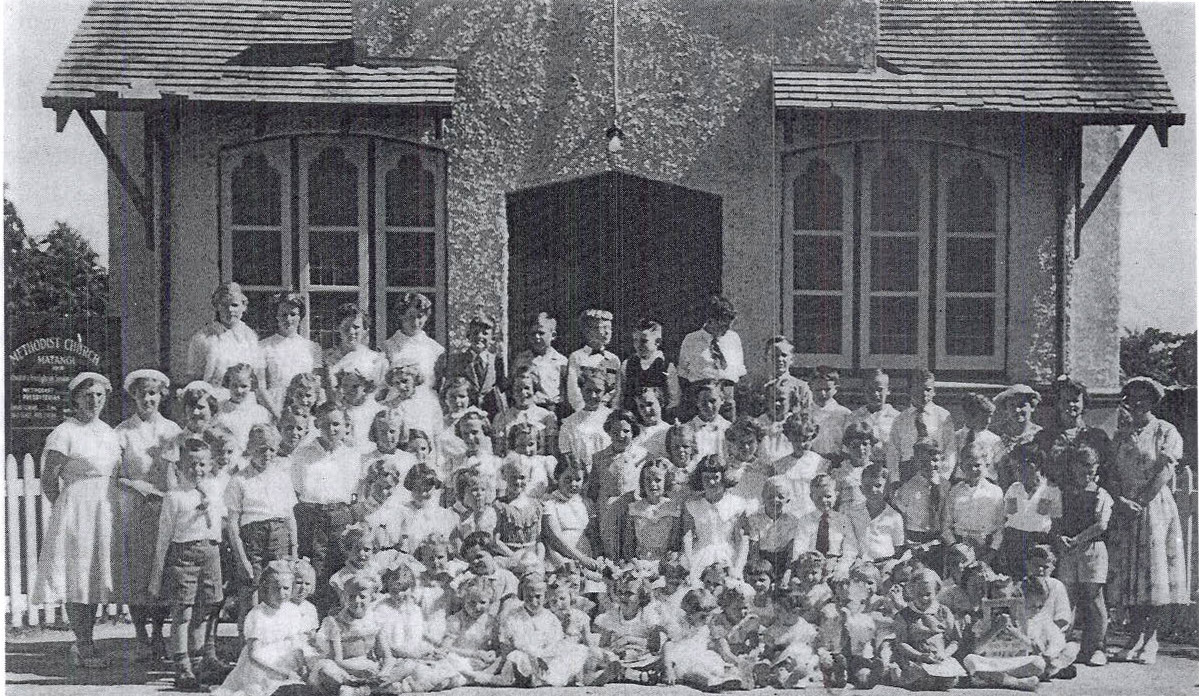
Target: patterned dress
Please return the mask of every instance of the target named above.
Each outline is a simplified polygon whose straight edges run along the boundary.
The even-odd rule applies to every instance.
[[[1115,464],[1112,483],[1113,496],[1136,497],[1162,464],[1171,468],[1170,479],[1135,518],[1118,511],[1109,537],[1114,543],[1114,585],[1119,602],[1125,606],[1189,604],[1189,591],[1179,514],[1173,493],[1173,463],[1183,455],[1183,441],[1173,425],[1151,416],[1149,422],[1140,428],[1120,430],[1115,439]]]

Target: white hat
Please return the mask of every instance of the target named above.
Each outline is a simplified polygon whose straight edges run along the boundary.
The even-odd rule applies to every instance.
[[[1035,390],[1029,386],[1024,384],[1015,384],[1000,392],[994,399],[994,403],[999,404],[1013,397],[1022,396],[1028,397],[1028,400],[1035,403],[1040,401],[1041,395]]]
[[[103,385],[108,391],[112,391],[112,385],[109,379],[105,376],[96,372],[86,371],[80,373],[70,380],[67,387],[68,394],[73,392],[77,386],[87,380],[93,380]]]
[[[126,375],[123,382],[123,389],[127,392],[129,392],[134,383],[140,380],[153,380],[161,383],[164,388],[170,388],[170,381],[168,377],[160,371],[153,369],[146,368],[133,371]]]

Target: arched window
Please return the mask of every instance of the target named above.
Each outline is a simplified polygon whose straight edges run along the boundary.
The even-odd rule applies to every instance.
[[[433,298],[436,318],[429,331],[445,339],[444,312],[436,311],[444,304],[445,160],[441,152],[417,145],[364,136],[319,136],[284,137],[227,149],[222,155],[222,278],[241,282],[251,301],[247,321],[264,337],[276,329],[268,297],[276,291],[296,289],[307,297],[309,309],[305,332],[326,347],[334,345],[336,309],[345,302],[355,302],[375,317],[373,342],[382,341],[399,326],[389,309],[400,291],[421,291]]]

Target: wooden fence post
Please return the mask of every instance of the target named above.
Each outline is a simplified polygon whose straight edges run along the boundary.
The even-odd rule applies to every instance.
[[[18,470],[16,458],[10,453],[5,460],[5,478],[6,484],[5,506],[8,607],[10,624],[14,627],[21,627],[26,604],[21,591],[21,560],[19,512],[18,504],[21,488],[18,484]]]

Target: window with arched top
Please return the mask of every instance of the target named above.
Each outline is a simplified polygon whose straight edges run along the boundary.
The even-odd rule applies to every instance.
[[[813,151],[788,161],[784,174],[791,203],[784,210],[785,241],[791,261],[783,271],[790,278],[784,285],[789,288],[791,333],[799,362],[806,364],[827,364],[848,367],[851,360],[852,297],[847,298],[846,293],[852,285],[852,232],[853,170],[852,147],[837,147]]]
[[[861,363],[864,367],[894,367],[915,368],[927,366],[927,317],[929,231],[928,226],[928,176],[929,148],[920,143],[894,143],[885,145],[876,144],[863,148],[863,227],[861,250],[863,280],[860,295],[863,319],[860,323]]]
[[[303,331],[327,348],[335,341],[337,310],[343,303],[356,302],[374,318],[373,340],[378,343],[398,328],[395,300],[402,292],[417,291],[430,295],[435,309],[429,330],[444,340],[445,265],[445,160],[442,152],[414,144],[376,137],[311,135],[282,137],[225,149],[222,154],[222,278],[241,283],[251,300],[247,320],[263,337],[276,330],[268,297],[282,290],[296,290],[306,295],[309,312]]]
[[[791,152],[783,158],[784,321],[796,347],[798,364],[857,368],[913,369],[927,367],[949,371],[1002,372],[1005,366],[1008,223],[1008,161],[1000,156],[947,144],[918,141],[865,141],[844,143]]]
[[[938,167],[944,183],[938,203],[940,240],[938,251],[938,267],[936,313],[937,319],[936,360],[947,369],[1001,369],[1005,358],[1003,324],[1006,299],[1006,165],[998,158],[948,148],[942,150]]]

